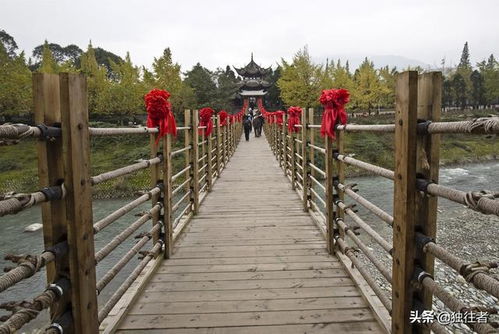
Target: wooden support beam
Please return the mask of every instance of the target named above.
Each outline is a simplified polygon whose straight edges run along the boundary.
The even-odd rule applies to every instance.
[[[315,124],[314,121],[314,108],[309,108],[308,111],[308,116],[309,124]],[[314,128],[310,128],[310,143],[315,146],[315,141],[316,129]],[[309,155],[310,162],[315,165],[315,150],[312,148],[310,148]],[[311,169],[310,172],[313,177],[316,177],[316,173],[315,170]],[[305,111],[306,110],[302,111],[305,112]]]
[[[433,72],[420,75],[418,85],[418,97],[417,118],[420,120],[431,121],[440,121],[442,93],[442,76],[441,72]],[[417,157],[416,172],[418,176],[430,181],[438,183],[439,170],[440,138],[439,134],[432,135],[421,135],[417,137]],[[436,238],[437,214],[438,197],[418,192],[416,195],[416,225],[417,230],[434,239]],[[425,271],[432,275],[434,274],[434,257],[430,254],[417,250],[416,257],[419,264]],[[417,292],[418,298],[428,310],[432,310],[432,295],[427,289]],[[429,334],[429,330],[418,327],[418,331]]]
[[[334,249],[334,234],[335,217],[336,217],[334,209],[334,178],[335,174],[333,152],[334,154],[334,142],[332,138],[326,136],[324,139],[326,152],[325,157],[325,169],[326,177],[325,181],[326,217],[326,240],[328,252],[333,255]]]
[[[309,209],[309,189],[310,185],[309,174],[310,166],[308,165],[309,161],[309,157],[307,153],[309,148],[307,147],[310,142],[310,137],[308,125],[308,118],[305,112],[302,112],[301,116],[302,126],[301,130],[302,138],[302,157],[303,179],[303,192],[302,197],[303,205],[303,209],[306,213]]]
[[[213,156],[212,152],[213,148],[213,141],[212,143],[213,136],[213,132],[211,132],[207,139],[208,140],[207,147],[207,192],[211,192],[213,184],[213,164],[212,160]],[[212,117],[212,122],[215,122],[214,117]]]
[[[65,199],[69,251],[69,266],[71,285],[71,304],[75,333],[97,333],[99,326],[97,308],[96,282],[92,204],[92,189],[90,179],[90,149],[88,119],[87,84],[84,75],[63,73],[59,77],[62,138],[64,157],[64,184],[67,192]]]
[[[173,202],[172,190],[173,186],[172,181],[173,168],[172,163],[172,158],[171,154],[172,150],[172,134],[168,134],[163,137],[163,176],[164,190],[163,194],[164,226],[164,258],[168,259],[171,257],[173,249],[173,223],[172,200]]]
[[[336,176],[338,182],[345,185],[345,163],[340,160],[336,160],[336,173],[335,178]],[[335,131],[336,139],[336,147],[335,151],[340,154],[344,155],[344,143],[345,133],[342,131]],[[335,211],[336,218],[341,218],[342,220],[345,216],[344,210],[337,206],[336,207],[336,213]],[[336,187],[335,192],[338,200],[344,201],[344,193]],[[345,233],[343,229],[338,229],[341,238],[345,239]],[[335,225],[335,229],[339,227]]]
[[[281,138],[282,158],[282,166],[284,173],[285,177],[287,174],[287,160],[288,162],[287,155],[287,138],[288,130],[287,123],[288,119],[287,115],[283,115],[283,125]]]
[[[415,250],[414,241],[416,221],[415,210],[416,200],[416,168],[417,154],[416,145],[418,81],[418,73],[414,71],[408,71],[397,75],[396,83],[395,142],[395,174],[394,197],[393,256],[392,309],[392,333],[412,333],[412,325],[409,319],[411,310],[413,306],[413,295],[414,291],[411,282],[414,269]]]
[[[191,129],[188,129],[184,130],[184,147],[189,147],[187,146],[192,145],[192,127],[191,110],[186,109],[188,110],[184,110],[184,126],[187,127],[191,127]],[[192,147],[191,149],[184,152],[185,166],[186,169],[190,164],[191,162],[191,155]],[[185,187],[186,192],[190,190],[191,184],[187,183]]]
[[[296,151],[297,153],[296,146],[296,142],[295,140],[296,136],[295,132],[294,132],[290,134],[291,136],[290,142],[291,144],[291,182],[292,190],[296,190],[296,180],[297,176],[296,175],[297,171],[296,162]]]
[[[220,117],[218,114],[216,117],[216,138],[217,158],[217,175],[218,179],[221,175],[222,165],[222,156],[223,152],[222,145],[222,130],[220,124]]]
[[[61,123],[60,100],[59,75],[51,74],[33,73],[33,94],[35,123],[50,126],[56,126]],[[38,140],[37,145],[39,186],[41,188],[58,185],[64,178],[63,146],[62,139],[58,138],[54,141]],[[59,243],[67,240],[66,210],[65,200],[54,200],[42,204],[43,237],[45,249],[49,249]],[[68,253],[59,257],[54,262],[46,264],[47,283],[51,284],[61,278],[69,278],[69,266]],[[50,308],[50,319],[54,320],[62,315],[70,305],[70,293],[66,293]]]
[[[156,164],[150,166],[151,189],[158,185],[158,183],[162,181],[160,164]],[[160,141],[156,142],[158,134],[150,134],[150,158],[155,158],[160,151]],[[160,211],[155,211],[152,216],[152,226],[154,226],[158,223],[160,216]],[[159,200],[161,196],[161,192],[151,197],[151,205],[154,206]],[[157,231],[152,237],[152,243],[153,245],[159,240],[160,231]]]
[[[192,124],[193,129],[191,134],[192,136],[192,145],[193,149],[191,151],[191,172],[192,182],[191,186],[192,196],[191,198],[193,207],[193,214],[197,214],[199,210],[199,188],[199,157],[199,131],[198,133],[199,121],[198,110],[193,110],[191,118]]]

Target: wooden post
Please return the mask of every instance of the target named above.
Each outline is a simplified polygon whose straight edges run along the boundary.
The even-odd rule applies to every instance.
[[[326,175],[325,182],[326,216],[326,239],[328,252],[333,255],[334,249],[334,235],[333,235],[336,216],[334,210],[335,205],[334,204],[334,160],[333,155],[334,151],[333,147],[334,143],[332,138],[326,136],[324,139],[326,153],[325,154],[325,171]]]
[[[442,90],[442,72],[432,72],[423,74],[419,76],[418,90],[418,103],[417,118],[421,120],[432,121],[440,121]],[[417,153],[416,174],[426,180],[438,183],[439,169],[440,139],[440,134],[435,134],[431,135],[419,135],[417,138]],[[437,212],[438,197],[429,195],[419,192],[416,196],[416,222],[418,231],[434,239],[436,238]],[[434,257],[430,254],[419,251],[416,255],[417,261],[425,271],[432,275],[434,274]],[[425,309],[432,310],[432,294],[426,289],[424,289],[417,293],[420,300],[423,304]],[[429,331],[418,327],[419,331],[429,333]]]
[[[308,116],[309,124],[315,124],[314,121],[314,109],[309,107],[308,112]],[[310,128],[310,143],[314,145],[315,145],[315,141],[316,129],[314,128]],[[310,162],[315,165],[315,150],[312,148],[310,148]],[[310,170],[311,175],[315,177],[316,173],[314,169]],[[305,111],[306,110],[302,111],[305,112]],[[313,194],[310,195],[313,196]]]
[[[297,170],[296,163],[296,152],[297,152],[296,148],[296,144],[295,137],[296,137],[295,132],[292,132],[290,141],[291,141],[291,182],[292,190],[296,190],[296,174]]]
[[[287,152],[287,146],[288,141],[287,138],[288,132],[288,128],[286,122],[288,121],[288,117],[284,114],[283,121],[282,141],[283,153],[283,166],[284,174],[287,178],[288,163]]]
[[[211,134],[207,137],[208,144],[207,142],[207,192],[211,192],[213,184],[213,164],[212,160],[213,156],[212,152],[213,148],[212,137],[213,139],[213,133],[209,133]],[[214,121],[212,116],[212,122]]]
[[[221,174],[222,166],[222,133],[220,123],[220,117],[218,114],[216,117],[216,138],[217,158],[217,178],[220,178]]]
[[[414,240],[416,221],[415,211],[416,179],[416,170],[417,152],[416,147],[418,76],[417,71],[407,71],[398,75],[396,80],[395,145],[395,166],[394,205],[393,247],[392,314],[392,333],[412,333],[412,326],[409,319],[411,310],[413,306],[413,289],[411,282],[414,269],[414,263],[415,253]]]
[[[99,328],[97,304],[94,243],[92,203],[92,191],[90,179],[90,149],[88,119],[87,84],[84,75],[63,73],[60,76],[60,102],[63,151],[64,155],[64,183],[66,190],[65,204],[68,244],[70,249],[69,256],[69,266],[71,285],[71,304],[75,333],[97,333]]]
[[[172,150],[172,134],[168,134],[163,137],[163,174],[164,194],[163,198],[164,222],[164,258],[168,259],[171,257],[173,248],[173,225],[172,202],[173,198],[172,193],[173,188],[172,181],[172,158],[171,154]]]
[[[309,208],[309,171],[310,167],[308,166],[309,161],[307,153],[307,149],[309,142],[309,138],[308,119],[306,113],[302,112],[301,116],[302,122],[302,127],[301,131],[302,135],[302,157],[303,179],[303,192],[302,196],[303,204],[303,209],[306,213]]]
[[[193,208],[193,214],[197,214],[199,209],[199,161],[198,163],[199,155],[199,136],[198,131],[199,123],[198,110],[193,110],[192,113],[192,140],[192,146],[193,148],[191,152],[191,178],[192,176],[191,185],[191,190],[192,192],[191,197]]]
[[[192,147],[192,129],[191,110],[184,110],[184,126],[187,127],[191,127],[191,129],[188,129],[184,131],[184,147],[188,147],[190,144]],[[190,165],[191,159],[191,153],[193,149],[192,148],[189,150],[184,152],[185,164],[185,168],[186,168]],[[185,191],[189,191],[192,185],[188,184],[185,187]]]
[[[337,160],[336,163],[336,174],[335,176],[337,181],[345,186],[345,165],[343,161]],[[344,131],[335,131],[336,139],[336,153],[344,155],[344,141],[345,135]],[[344,210],[337,206],[336,207],[336,218],[344,218],[345,216]],[[344,201],[344,192],[339,190],[336,186],[335,192],[338,200]],[[345,239],[345,232],[343,229],[339,229],[339,233],[341,238]]]
[[[161,179],[161,172],[159,164],[155,164],[150,166],[151,180],[151,189],[157,186]],[[150,134],[150,157],[153,158],[157,157],[159,150],[159,143],[160,142],[156,143],[157,134]],[[160,218],[160,212],[156,211],[152,216],[151,220],[152,222],[152,226],[155,226],[158,222]],[[152,196],[151,201],[152,206],[156,205],[159,200],[161,196],[161,192],[157,194]],[[158,241],[160,233],[158,230],[152,237],[153,246]]]
[[[50,126],[55,126],[61,123],[59,79],[59,75],[51,74],[33,73],[33,94],[35,123]],[[58,138],[54,141],[39,140],[37,144],[39,187],[41,188],[58,185],[64,178],[63,149],[62,139]],[[65,200],[54,200],[42,204],[43,237],[45,249],[49,249],[59,243],[66,241],[67,236],[66,213]],[[47,283],[51,284],[63,277],[69,277],[68,267],[69,265],[68,254],[63,254],[53,262],[46,264]],[[70,293],[66,293],[50,308],[50,319],[54,320],[61,316],[70,305]]]

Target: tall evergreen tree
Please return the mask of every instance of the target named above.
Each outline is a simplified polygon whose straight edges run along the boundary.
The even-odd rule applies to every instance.
[[[367,110],[370,115],[372,110],[377,105],[379,105],[380,97],[380,87],[381,87],[377,73],[374,67],[374,63],[370,61],[366,58],[356,71],[354,75],[355,88],[352,92],[354,103],[358,109]]]
[[[213,105],[216,101],[217,88],[215,83],[213,79],[213,73],[207,69],[203,67],[200,63],[196,63],[191,70],[185,73],[185,84],[192,89],[195,97],[196,103],[197,108],[209,107]]]
[[[491,54],[488,59],[478,63],[478,67],[483,78],[484,82],[484,91],[485,104],[489,105],[494,104],[499,102],[499,62],[495,59],[493,55]]]
[[[42,54],[41,63],[40,67],[38,68],[38,72],[43,73],[58,73],[59,69],[55,60],[49,47],[48,41],[46,39],[45,42],[43,46]]]
[[[106,104],[107,102],[110,84],[107,78],[107,71],[105,67],[98,65],[91,42],[88,46],[87,51],[80,57],[81,63],[81,72],[87,75],[88,91],[88,97],[89,109],[91,113],[108,113],[109,110]]]
[[[471,94],[472,100],[471,99],[472,105],[476,108],[477,108],[481,105],[485,104],[485,92],[484,81],[483,77],[478,70],[474,70],[471,75],[472,90]]]
[[[464,78],[460,73],[456,73],[453,78],[452,80],[453,94],[453,98],[456,104],[463,109],[465,108],[466,104],[467,91],[466,87],[466,83]]]
[[[235,106],[234,104],[239,86],[239,81],[236,76],[233,70],[227,65],[225,69],[218,68],[215,74],[216,79],[217,83],[217,87],[216,100],[213,106],[214,108],[219,109],[231,110]]]

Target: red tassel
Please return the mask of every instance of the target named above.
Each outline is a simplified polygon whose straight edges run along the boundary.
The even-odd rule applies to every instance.
[[[217,114],[220,116],[220,126],[225,126],[227,125],[227,121],[228,113],[226,111],[222,110]]]
[[[287,109],[288,115],[288,131],[291,133],[295,132],[299,132],[300,128],[299,128],[294,125],[300,125],[300,118],[302,111],[303,110],[299,107],[291,107]]]
[[[347,121],[347,114],[344,107],[347,102],[348,104],[350,93],[345,89],[331,89],[327,90],[323,90],[320,99],[320,103],[324,106],[325,110],[322,117],[321,132],[322,137],[327,136],[335,140],[335,127],[338,122],[344,125]]]
[[[154,89],[144,96],[146,109],[148,114],[147,121],[147,127],[158,127],[159,131],[159,135],[156,139],[156,143],[158,143],[160,138],[168,134],[176,135],[176,122],[171,108],[171,104],[168,100],[170,93],[165,90]]]
[[[199,113],[199,117],[200,121],[199,125],[202,126],[206,126],[206,128],[204,129],[199,129],[200,134],[204,133],[205,138],[206,137],[210,135],[212,133],[213,127],[212,117],[215,111],[211,108],[202,108]]]

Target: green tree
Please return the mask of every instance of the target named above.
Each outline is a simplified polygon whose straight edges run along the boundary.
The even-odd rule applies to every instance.
[[[43,47],[40,66],[39,65],[38,72],[43,73],[59,73],[59,69],[56,60],[55,60],[49,47],[49,43],[46,39]]]
[[[482,75],[484,83],[484,91],[485,104],[489,105],[495,103],[499,102],[499,64],[492,54],[491,54],[489,58],[477,64],[481,75]]]
[[[282,70],[281,76],[277,83],[280,90],[282,99],[287,106],[293,105],[305,107],[311,107],[320,105],[318,101],[321,90],[321,85],[324,80],[324,74],[321,65],[317,65],[312,62],[307,47],[305,47],[294,55],[292,63],[288,63],[283,59],[281,64]]]
[[[463,109],[465,108],[466,104],[466,94],[467,92],[466,87],[466,83],[464,78],[460,73],[456,73],[453,77],[452,79],[452,83],[453,99],[455,103]]]
[[[16,57],[16,53],[18,48],[17,43],[16,43],[14,38],[5,31],[0,29],[0,44],[3,46],[4,50],[8,57],[12,59]]]
[[[472,85],[471,78],[471,74],[473,70],[471,66],[470,60],[470,56],[468,42],[466,42],[463,48],[461,56],[460,61],[456,69],[456,74],[460,74],[464,80],[465,84],[465,89],[461,94],[465,95],[460,96],[459,105],[464,101],[464,107],[471,99]]]
[[[373,108],[380,103],[380,91],[381,85],[373,63],[366,58],[354,74],[354,80],[355,88],[352,93],[353,100],[356,107],[362,110],[367,110],[370,115]]]
[[[234,106],[234,101],[235,103],[237,93],[239,89],[239,81],[234,73],[228,64],[225,69],[218,68],[215,73],[215,76],[217,84],[216,99],[213,105],[214,108],[219,109],[231,110]]]
[[[472,105],[476,108],[477,108],[481,105],[485,104],[485,89],[483,76],[481,75],[479,71],[475,70],[474,70],[471,75],[470,77],[472,85],[471,99]]]
[[[380,87],[379,96],[380,104],[384,107],[393,107],[395,100],[395,82],[397,71],[395,67],[391,69],[387,66],[379,70],[380,83]]]
[[[185,84],[192,89],[195,98],[196,108],[208,107],[212,106],[216,99],[217,87],[213,79],[214,76],[212,72],[205,68],[199,63],[196,63],[191,70],[185,73]]]
[[[444,108],[452,107],[453,103],[453,90],[452,81],[448,78],[444,78],[442,86],[442,103]]]
[[[104,66],[100,66],[97,62],[92,44],[88,45],[87,51],[80,56],[81,66],[80,71],[86,75],[87,75],[88,89],[88,97],[89,109],[91,113],[110,113],[107,104],[108,99],[107,93],[108,94],[110,83],[107,79],[107,71]]]
[[[32,87],[31,72],[27,66],[23,51],[18,55],[14,54],[12,57],[12,49],[6,49],[3,43],[0,43],[0,118],[4,117],[8,121],[11,116],[29,113],[32,106]]]
[[[277,66],[277,68],[267,75],[265,79],[269,82],[270,86],[265,97],[266,104],[269,108],[274,110],[283,109],[284,104],[281,98],[281,92],[279,87],[277,83],[281,76],[282,70],[281,66]]]

